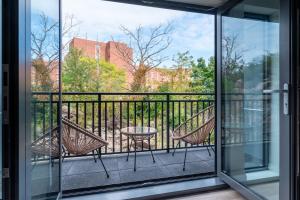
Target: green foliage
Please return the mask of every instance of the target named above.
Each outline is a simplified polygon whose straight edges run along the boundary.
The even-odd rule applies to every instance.
[[[168,79],[169,81],[164,82],[158,87],[158,91],[161,92],[188,92],[190,91],[189,78],[190,69],[193,61],[193,57],[189,54],[189,51],[187,51],[183,53],[178,53],[174,56],[173,60],[175,63],[172,69],[170,70],[166,70],[164,74]]]
[[[274,82],[272,78],[274,76],[271,70],[278,66],[278,54],[266,53],[265,55],[259,56],[248,62],[239,62],[243,64],[236,64],[235,71],[232,66],[231,71],[227,70],[223,70],[223,90],[228,93],[243,92],[260,92],[264,89],[272,89],[273,85],[278,83]]]
[[[44,59],[38,58],[32,60],[32,68],[34,69],[35,73],[34,72],[34,77],[32,77],[34,81],[31,85],[32,89],[32,91],[50,91],[51,89],[55,89],[53,87],[54,84],[52,79],[51,81],[49,66],[47,66],[43,60]]]
[[[119,69],[114,65],[102,60],[98,61],[94,59],[83,56],[81,51],[77,49],[70,49],[69,53],[66,57],[64,62],[62,79],[64,91],[81,92],[103,92],[107,91],[114,92],[119,92],[123,90],[125,82],[125,72]]]
[[[176,63],[174,67],[179,68],[187,68],[191,67],[191,65],[193,61],[193,56],[190,55],[189,51],[185,51],[187,52],[181,53],[179,52],[173,59],[174,62]]]
[[[126,88],[125,81],[125,72],[119,69],[114,65],[102,60],[98,61],[94,59],[83,56],[81,51],[77,49],[70,49],[70,50],[64,61],[62,81],[63,83],[63,90],[67,92],[122,92]],[[199,93],[204,92],[214,92],[214,80],[215,60],[212,56],[206,66],[205,59],[200,58],[195,62],[188,51],[183,53],[179,53],[172,59],[175,63],[172,69],[161,70],[168,81],[160,82],[155,92],[195,92]]]
[[[208,64],[206,64],[205,59],[201,57],[195,62],[188,51],[183,53],[177,53],[176,57],[172,59],[175,63],[172,70],[167,70],[164,76],[168,77],[169,81],[163,82],[158,88],[158,92],[185,92],[208,93],[213,93],[215,88],[215,58],[210,56]]]
[[[204,59],[203,58],[199,58],[196,63],[192,61],[191,85],[191,90],[194,92],[214,92],[215,72],[215,61],[214,57],[210,57],[209,62],[206,66],[206,64]]]

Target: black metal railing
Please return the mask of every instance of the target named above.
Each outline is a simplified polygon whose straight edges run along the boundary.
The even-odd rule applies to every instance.
[[[121,153],[128,153],[129,139],[120,133],[120,129],[129,126],[146,126],[155,127],[158,131],[157,135],[152,139],[148,141],[150,143],[153,150],[164,150],[168,151],[176,146],[171,137],[171,132],[181,123],[198,112],[214,103],[214,94],[192,93],[63,93],[62,98],[62,112],[63,116],[73,120],[80,125],[98,135],[109,142],[108,146],[102,150],[104,154]],[[58,114],[58,93],[34,93],[32,102],[33,118],[33,135],[32,137],[34,141],[41,134],[54,125]],[[208,143],[199,145],[204,147],[214,145],[215,137],[213,132],[208,139]],[[181,142],[178,148],[191,147],[187,143]],[[141,151],[148,150],[142,146]]]
[[[164,150],[169,151],[177,146],[171,137],[172,131],[181,123],[203,109],[215,103],[214,94],[188,93],[78,93],[62,93],[62,112],[63,116],[71,119],[83,127],[100,136],[109,142],[108,146],[102,149],[103,154],[128,153],[129,139],[120,133],[120,128],[131,126],[149,126],[158,129],[158,134],[149,141],[153,150]],[[247,144],[249,148],[254,148],[261,149],[261,145],[257,148],[257,144],[263,144],[262,148],[263,153],[259,152],[253,156],[259,157],[259,166],[266,166],[268,158],[267,151],[270,132],[270,95],[246,94],[230,94],[223,98],[221,114],[222,114],[222,137],[221,144],[226,145]],[[58,93],[34,93],[32,101],[32,141],[34,141],[49,129],[56,127],[58,116]],[[215,146],[215,133],[213,132],[209,137],[207,143],[198,145],[199,147]],[[193,147],[181,141],[178,148]],[[149,151],[142,146],[141,151]]]

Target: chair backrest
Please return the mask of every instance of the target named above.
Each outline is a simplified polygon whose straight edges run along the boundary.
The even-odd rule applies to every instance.
[[[62,125],[63,123],[62,130],[63,131],[62,140],[63,144],[66,149],[68,153],[76,155],[82,155],[87,154],[95,150],[108,145],[108,142],[104,140],[100,137],[96,135],[84,128],[66,118],[62,118]]]
[[[178,126],[173,132],[173,138],[176,139],[181,139],[191,144],[200,144],[204,142],[205,140],[213,130],[215,126],[214,109],[214,105],[212,105],[202,110]]]

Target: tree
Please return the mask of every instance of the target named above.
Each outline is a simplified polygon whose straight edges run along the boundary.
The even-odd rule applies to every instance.
[[[234,74],[232,73],[240,72],[243,68],[245,64],[243,57],[244,50],[239,50],[237,41],[238,43],[238,37],[237,35],[234,35],[230,36],[224,36],[222,39],[223,56],[222,59],[223,64],[223,68],[226,72],[227,73]]]
[[[75,49],[70,49],[70,50],[66,57],[64,61],[62,78],[63,88],[64,91],[83,92],[89,90],[89,83],[91,72],[92,67],[90,62],[89,64],[87,60],[86,59],[84,63],[82,60],[82,53],[80,50],[73,48]],[[82,65],[84,64],[82,63],[86,64],[88,65]]]
[[[229,92],[233,91],[237,87],[242,88],[243,86],[243,78],[242,74],[245,66],[244,55],[245,50],[241,49],[238,43],[238,36],[236,35],[233,35],[229,36],[224,36],[222,39],[222,47],[223,51],[222,62],[222,73],[226,76],[222,79],[222,83],[225,91]]]
[[[62,78],[64,91],[89,92],[116,92],[124,90],[125,80],[125,72],[119,69],[114,65],[102,60],[98,61],[94,59],[82,56],[82,52],[76,48],[72,48],[67,55],[63,67],[63,74]]]
[[[206,65],[205,60],[204,58],[199,58],[195,64],[193,61],[192,65],[191,82],[191,88],[193,92],[214,92],[215,72],[215,58],[210,56],[208,65]]]
[[[170,24],[166,25],[167,26],[160,25],[156,27],[148,29],[140,26],[133,31],[130,30],[122,25],[121,29],[128,39],[130,48],[134,50],[133,55],[129,52],[124,50],[120,42],[115,42],[115,46],[117,50],[118,54],[122,59],[126,61],[131,68],[131,72],[133,76],[133,81],[131,85],[131,91],[135,92],[140,91],[146,90],[146,75],[150,70],[159,66],[168,58],[162,54],[168,48],[171,43],[170,35],[172,28]]]
[[[171,72],[170,71],[171,78],[172,92],[187,92],[191,89],[189,87],[190,77],[189,72],[190,74],[190,69],[192,65],[193,58],[190,54],[189,51],[187,51],[183,53],[177,53],[176,57],[175,55],[173,59],[173,60],[175,63]]]
[[[274,69],[277,69],[278,65],[279,57],[278,53],[271,53],[267,52],[264,54],[256,57],[252,60],[246,64],[244,71],[243,78],[244,76],[244,91],[251,92],[262,92],[262,90],[271,89],[275,86],[273,85],[278,85],[279,83],[274,80]]]
[[[35,24],[33,24],[33,28],[31,34],[31,47],[33,75],[34,75],[33,80],[36,82],[33,84],[34,90],[46,91],[53,88],[55,80],[51,79],[51,74],[58,69],[59,59],[59,50],[60,46],[59,41],[59,21],[53,19],[49,17],[44,13],[39,14],[39,21]],[[71,32],[72,32],[73,28],[79,24],[74,21],[74,16],[68,14],[65,18],[64,23],[62,27],[62,33],[61,37],[63,37]],[[62,45],[62,51],[68,46],[69,40]]]

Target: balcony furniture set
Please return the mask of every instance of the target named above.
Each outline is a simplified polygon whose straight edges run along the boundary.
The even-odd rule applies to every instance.
[[[137,147],[140,146],[144,147],[150,150],[153,161],[153,163],[155,163],[155,159],[152,152],[151,145],[149,142],[146,141],[150,141],[152,137],[156,134],[157,134],[157,130],[155,128],[147,127],[142,127],[136,126],[138,127],[130,127],[122,128],[121,130],[121,134],[122,134],[129,137],[131,140],[131,142],[128,148],[127,162],[128,160],[131,147],[134,147],[134,171],[136,171],[136,155]],[[134,145],[132,144],[133,142],[134,144]]]
[[[71,154],[76,156],[90,154],[91,152],[94,157],[95,162],[97,162],[96,155],[99,158],[108,178],[109,175],[101,157],[101,148],[109,145],[108,142],[100,137],[63,116],[62,121],[62,156],[64,160],[65,154]],[[207,140],[210,134],[214,129],[215,124],[214,111],[214,106],[209,106],[209,107],[197,113],[174,129],[172,133],[172,139],[178,142],[172,154],[174,156],[176,150],[182,141],[187,144],[195,145],[204,144]],[[129,127],[123,128],[119,131],[131,140],[128,150],[127,161],[128,161],[130,150],[133,146],[134,150],[134,171],[136,171],[136,158],[137,148],[141,146],[150,150],[153,161],[155,164],[155,158],[154,158],[150,143],[151,138],[157,134],[157,129],[149,127],[137,127]],[[32,143],[32,152],[36,155],[48,155],[54,158],[58,158],[60,155],[58,135],[58,128],[56,127],[39,138]],[[183,166],[183,170],[185,170],[187,152],[187,148],[185,148],[185,153]],[[211,157],[208,145],[207,147],[208,152]]]

